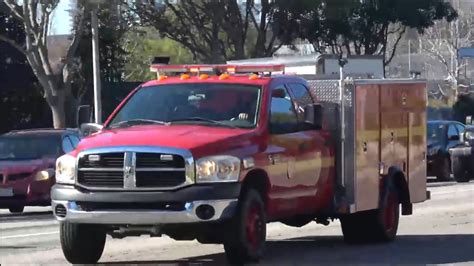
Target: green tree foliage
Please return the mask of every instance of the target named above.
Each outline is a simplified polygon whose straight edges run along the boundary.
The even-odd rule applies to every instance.
[[[308,40],[321,52],[330,52],[338,54],[358,55],[362,54],[371,55],[385,55],[386,65],[391,61],[396,52],[397,45],[408,27],[417,29],[421,33],[439,20],[444,19],[451,21],[457,17],[457,13],[448,1],[440,0],[367,0],[363,1],[357,0],[322,0],[318,1],[304,0],[289,1],[277,0],[281,4],[286,6],[283,10],[275,15],[274,22],[292,25],[292,30],[285,31],[281,29],[278,35],[283,35],[286,43],[290,43],[296,37]]]
[[[279,9],[275,1],[267,0],[262,0],[258,2],[252,0],[246,1],[244,5],[239,5],[237,0],[216,1],[212,0],[181,0],[176,4],[168,0],[164,0],[162,5],[156,5],[154,0],[137,1],[132,8],[135,12],[144,26],[154,27],[161,35],[180,43],[192,53],[195,61],[210,63],[221,63],[231,59],[240,59],[250,57],[259,57],[270,56],[280,47],[279,36],[275,35],[271,27],[278,27],[272,20],[273,14]],[[287,27],[283,23],[278,28]]]
[[[124,80],[124,69],[128,54],[124,47],[125,36],[135,24],[134,19],[126,7],[116,1],[107,1],[100,5],[98,10],[99,30],[99,55],[100,61],[101,79],[106,82],[119,82]],[[86,25],[77,55],[81,59],[83,76],[87,86],[91,86],[93,77],[92,58],[92,45],[91,18],[90,14],[86,14],[85,21]]]
[[[146,81],[156,77],[156,73],[151,73],[149,69],[152,59],[157,56],[169,56],[172,64],[188,64],[193,62],[193,55],[189,50],[179,43],[168,38],[161,38],[154,28],[146,28],[139,30],[135,30],[127,33],[125,37],[124,48],[128,55],[124,68],[125,72],[124,79],[127,81]]]
[[[474,96],[472,95],[467,94],[463,94],[458,97],[458,101],[454,104],[453,108],[454,118],[457,121],[464,123],[466,122],[466,116],[470,116],[474,118]]]

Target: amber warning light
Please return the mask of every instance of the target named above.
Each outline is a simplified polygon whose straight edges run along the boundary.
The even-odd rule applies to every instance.
[[[174,75],[191,74],[196,75],[202,78],[202,74],[213,74],[217,75],[226,74],[248,74],[267,73],[280,72],[284,73],[285,69],[284,65],[224,65],[173,65],[155,64],[150,66],[150,71],[158,73],[158,80],[160,76],[174,74]],[[253,79],[256,77],[252,74]]]

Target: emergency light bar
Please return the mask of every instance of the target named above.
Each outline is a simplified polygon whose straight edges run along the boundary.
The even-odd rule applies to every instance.
[[[234,74],[243,73],[247,73],[284,72],[286,66],[279,64],[281,65],[216,65],[167,65],[155,64],[150,67],[151,72],[164,73],[199,73],[203,72],[226,73]]]

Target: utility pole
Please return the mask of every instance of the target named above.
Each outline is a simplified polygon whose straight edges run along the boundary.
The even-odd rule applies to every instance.
[[[92,41],[93,63],[93,71],[94,93],[94,111],[95,123],[100,124],[102,123],[102,113],[101,90],[100,66],[99,47],[99,34],[98,19],[97,15],[98,11],[98,4],[94,6],[91,12],[91,21]]]
[[[408,62],[409,76],[411,76],[412,69],[411,60],[411,41],[409,38],[408,43]]]

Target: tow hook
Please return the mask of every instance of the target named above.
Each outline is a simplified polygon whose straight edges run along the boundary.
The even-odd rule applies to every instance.
[[[160,228],[157,226],[129,226],[125,227],[121,227],[117,230],[110,232],[109,233],[110,236],[115,239],[122,239],[126,237],[133,236],[150,235],[150,237],[160,237],[162,236]]]

